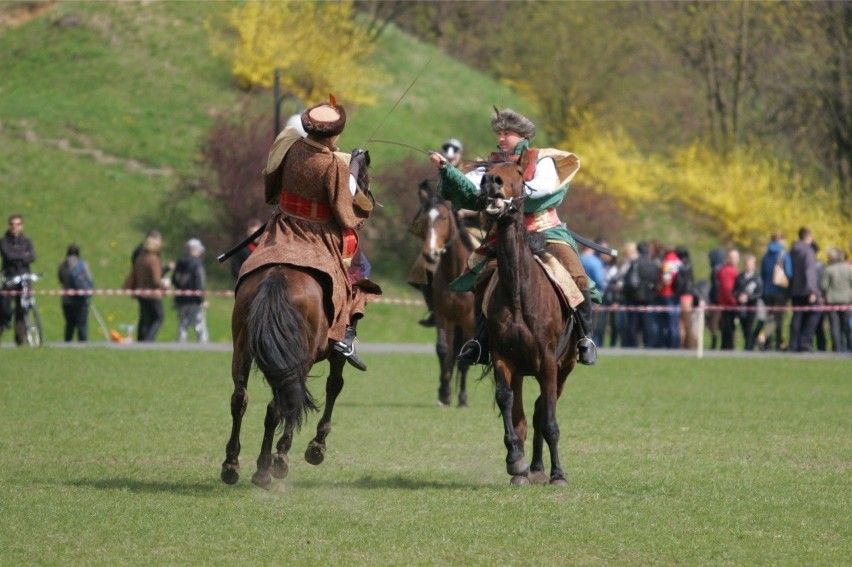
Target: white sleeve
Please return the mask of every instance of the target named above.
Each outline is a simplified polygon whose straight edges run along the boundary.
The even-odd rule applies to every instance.
[[[484,176],[485,170],[484,166],[473,170],[464,175],[465,177],[471,181],[479,191],[482,178]]]
[[[559,189],[559,179],[554,160],[553,158],[545,158],[536,163],[536,170],[533,179],[526,184],[529,190],[531,191],[530,196],[535,197],[542,197],[550,194]]]

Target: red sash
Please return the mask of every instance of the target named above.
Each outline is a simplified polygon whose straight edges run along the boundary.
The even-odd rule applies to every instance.
[[[291,214],[305,219],[319,221],[325,221],[329,219],[331,215],[331,208],[329,203],[313,201],[309,200],[286,191],[282,191],[279,202],[280,208],[284,211]]]

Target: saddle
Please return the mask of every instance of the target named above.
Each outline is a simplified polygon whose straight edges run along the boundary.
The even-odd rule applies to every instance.
[[[578,305],[584,301],[583,295],[569,273],[555,257],[547,253],[533,255],[536,261],[546,275],[558,297],[561,305],[569,312],[574,311]],[[493,293],[498,281],[498,273],[495,269],[483,293],[482,309],[486,313]]]

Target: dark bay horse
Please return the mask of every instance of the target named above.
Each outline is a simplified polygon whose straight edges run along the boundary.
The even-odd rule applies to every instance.
[[[458,380],[458,407],[467,407],[466,381],[469,364],[458,362],[456,358],[463,344],[473,336],[474,313],[473,304],[474,298],[471,292],[454,292],[449,289],[450,283],[464,271],[467,259],[474,247],[472,240],[460,222],[450,203],[435,194],[431,199],[426,210],[427,228],[422,251],[423,256],[427,264],[435,265],[432,285],[433,295],[433,309],[437,334],[436,351],[440,366],[438,404],[442,406],[450,405],[452,395],[451,380],[455,369]]]
[[[252,482],[266,489],[272,484],[272,477],[285,478],[289,467],[288,453],[291,447],[294,430],[300,428],[304,415],[319,408],[306,386],[307,375],[314,363],[327,358],[330,364],[330,371],[326,384],[325,408],[317,426],[317,433],[306,449],[305,459],[316,466],[323,461],[326,448],[325,440],[331,429],[331,416],[336,399],[343,386],[342,370],[346,359],[331,347],[327,336],[328,324],[323,288],[315,271],[284,265],[273,265],[252,272],[243,278],[236,293],[232,319],[233,346],[232,371],[234,389],[231,399],[232,431],[226,447],[226,458],[222,465],[221,478],[226,484],[234,484],[239,480],[240,427],[248,403],[247,386],[253,360],[264,376],[272,391],[272,399],[267,406],[262,444]],[[276,445],[276,455],[271,452],[275,431],[283,421],[283,432]]]
[[[497,223],[497,281],[485,312],[496,387],[496,402],[503,419],[507,468],[512,484],[527,484],[532,476],[533,482],[547,482],[543,461],[543,443],[547,443],[551,462],[549,481],[551,485],[568,485],[558,456],[559,429],[556,418],[556,406],[568,376],[576,364],[576,343],[580,338],[578,326],[573,325],[573,317],[562,305],[550,282],[530,250],[523,212],[523,203],[526,196],[523,174],[530,158],[526,149],[517,161],[490,165],[481,182],[482,197],[485,201],[484,213]],[[523,407],[522,386],[524,376],[534,376],[540,386],[540,395],[534,404],[532,460],[529,466],[524,455],[524,446],[527,434],[527,423]]]

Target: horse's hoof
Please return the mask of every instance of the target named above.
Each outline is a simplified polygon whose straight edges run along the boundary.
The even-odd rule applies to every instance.
[[[542,471],[531,471],[528,476],[531,483],[544,485],[550,483],[550,478]]]
[[[450,403],[449,402],[445,402],[439,399],[436,403],[436,407],[441,408],[449,407]]]
[[[222,481],[229,485],[233,485],[237,483],[239,479],[239,466],[228,464],[223,464],[221,472],[221,477]]]
[[[252,483],[261,488],[265,489],[269,489],[272,483],[272,476],[268,472],[262,473],[258,471],[252,477]]]
[[[524,475],[516,475],[511,477],[510,484],[514,486],[524,486],[529,484],[530,482],[528,477]]]
[[[549,484],[552,486],[559,487],[567,487],[569,484],[567,480],[563,478],[555,478],[550,480]]]
[[[288,475],[289,469],[289,459],[286,455],[276,454],[273,458],[271,466],[271,472],[272,476],[278,479],[283,479]]]
[[[512,463],[507,463],[507,473],[512,476],[524,475],[525,476],[527,475],[529,470],[529,466],[526,460],[523,457]]]
[[[305,453],[305,459],[309,464],[318,465],[324,461],[325,449],[324,447],[314,441],[311,441],[308,446]]]

